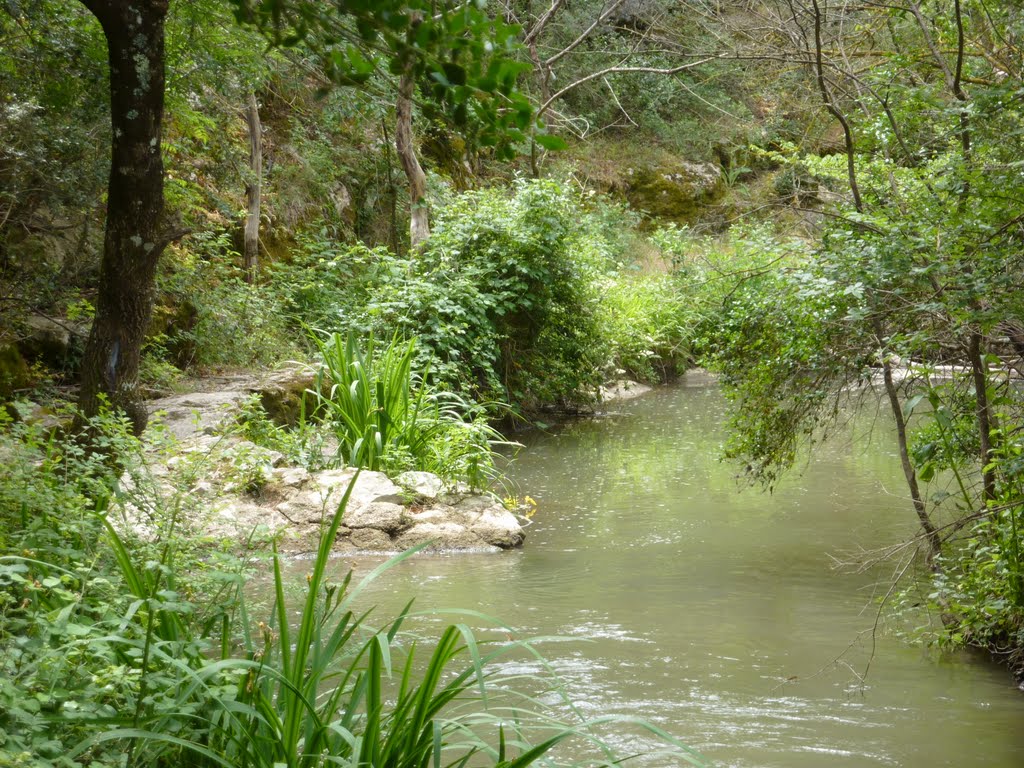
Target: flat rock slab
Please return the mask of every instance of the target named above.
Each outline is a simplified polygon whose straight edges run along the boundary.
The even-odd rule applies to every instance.
[[[255,529],[278,536],[281,551],[297,553],[315,550],[323,526],[329,522],[349,492],[335,547],[346,552],[395,552],[423,544],[434,551],[494,551],[522,546],[524,521],[491,496],[470,493],[465,487],[450,488],[437,476],[427,472],[405,472],[394,481],[381,472],[338,469],[311,472],[302,467],[285,465],[285,455],[260,447],[235,435],[216,434],[225,421],[236,418],[239,406],[252,395],[285,405],[302,398],[314,381],[306,369],[291,369],[260,377],[249,373],[204,380],[201,390],[150,401],[149,409],[175,438],[174,455],[150,469],[164,494],[177,493],[198,536],[246,541]],[[129,525],[142,532],[146,527],[141,510],[144,504],[127,501],[124,506]],[[183,489],[181,476],[191,478]]]
[[[196,382],[197,391],[154,399],[147,402],[147,409],[151,417],[163,413],[158,419],[176,439],[185,440],[202,433],[212,431],[223,423],[226,418],[233,416],[236,408],[253,395],[259,395],[272,417],[291,406],[301,401],[307,390],[313,383],[313,375],[307,368],[288,368],[263,375],[241,374],[210,377]]]

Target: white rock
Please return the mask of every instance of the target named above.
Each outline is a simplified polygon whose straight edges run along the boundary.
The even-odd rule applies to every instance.
[[[378,551],[390,551],[398,549],[387,534],[382,531],[372,528],[366,528],[352,531],[349,541],[359,550]]]
[[[444,490],[444,482],[435,474],[423,471],[409,471],[401,474],[396,478],[396,482],[406,489],[415,493],[418,497],[426,499],[437,499]]]
[[[380,500],[397,502],[401,500],[402,490],[383,473],[370,471],[363,471],[356,482],[351,495],[349,505],[350,509]],[[340,470],[328,470],[311,474],[312,485],[323,490],[325,496],[340,501],[355,473],[355,469],[344,469]]]
[[[305,490],[293,495],[276,506],[276,510],[288,520],[292,525],[319,525],[323,519],[325,512],[328,508],[327,503],[322,494],[316,490]]]
[[[368,504],[347,509],[343,518],[345,525],[353,529],[371,528],[394,534],[409,523],[405,507],[399,504],[381,501],[375,501]]]
[[[270,482],[288,488],[301,488],[310,479],[310,473],[305,469],[301,467],[283,467],[279,468],[275,468],[271,474]]]
[[[600,397],[602,401],[628,400],[638,397],[651,391],[653,389],[649,386],[635,381],[623,379],[615,381],[606,386],[602,386],[600,390]]]
[[[469,529],[487,543],[505,549],[515,548],[521,546],[525,537],[522,527],[516,517],[509,511],[495,504],[481,512],[476,520],[470,525]]]

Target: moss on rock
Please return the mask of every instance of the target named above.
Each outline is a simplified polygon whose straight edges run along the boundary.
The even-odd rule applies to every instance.
[[[629,168],[626,172],[625,196],[631,207],[645,212],[658,219],[680,223],[688,223],[696,219],[702,208],[717,201],[724,194],[725,184],[720,170],[715,165],[680,162],[676,164]]]
[[[17,390],[28,388],[33,382],[30,368],[16,346],[12,344],[0,346],[0,401],[9,400]]]

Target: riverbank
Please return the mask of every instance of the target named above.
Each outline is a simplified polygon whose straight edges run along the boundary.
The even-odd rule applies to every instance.
[[[285,427],[312,397],[314,377],[308,367],[291,367],[266,374],[240,371],[193,381],[190,391],[148,401],[151,425],[143,439],[147,484],[125,482],[129,492],[117,510],[127,527],[142,535],[149,535],[141,509],[174,508],[181,511],[181,524],[200,540],[239,543],[273,539],[282,553],[301,554],[315,550],[320,532],[347,491],[351,494],[334,548],[338,553],[398,553],[417,546],[433,552],[491,552],[522,547],[534,508],[514,494],[501,501],[490,488],[475,492],[463,482],[444,479],[430,472],[406,471],[390,477],[383,472],[327,467],[337,463],[338,444],[330,436],[316,445],[318,456],[303,456],[301,464],[284,453],[246,438],[246,431],[239,426],[253,402]],[[651,386],[620,378],[601,388],[600,403],[626,402],[651,391]],[[160,496],[156,499],[132,498],[141,491]]]

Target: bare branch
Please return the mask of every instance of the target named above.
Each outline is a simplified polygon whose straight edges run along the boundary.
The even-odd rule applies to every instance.
[[[570,91],[589,81],[612,74],[625,73],[649,73],[663,75],[673,75],[722,57],[716,56],[710,56],[702,59],[675,67],[667,68],[662,68],[639,66],[616,66],[608,67],[583,77],[565,86],[547,99],[538,110],[538,116],[542,116],[554,101]]]
[[[626,0],[613,0],[606,10],[597,18],[572,42],[560,51],[545,60],[545,66],[550,66],[579,46],[593,31],[596,28],[608,18]]]

